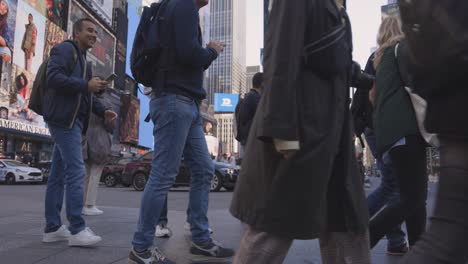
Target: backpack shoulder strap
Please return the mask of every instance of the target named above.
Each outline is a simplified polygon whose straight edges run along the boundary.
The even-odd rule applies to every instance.
[[[72,48],[73,54],[73,62],[70,62],[68,65],[69,72],[72,73],[76,66],[78,62],[78,49],[75,43],[74,44],[72,40],[67,40],[64,42],[68,42],[71,46],[72,44],[73,50]],[[86,71],[87,70],[83,71],[86,72]],[[86,65],[85,67],[86,70]],[[86,62],[84,63],[86,64]]]

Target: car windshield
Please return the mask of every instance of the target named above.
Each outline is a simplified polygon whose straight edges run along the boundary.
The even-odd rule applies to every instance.
[[[121,159],[116,162],[116,163],[120,165],[125,165],[131,161],[131,159]]]
[[[7,166],[12,167],[27,167],[27,165],[17,161],[3,161]]]

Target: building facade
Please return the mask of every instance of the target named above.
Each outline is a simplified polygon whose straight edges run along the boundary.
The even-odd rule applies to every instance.
[[[94,48],[87,52],[87,59],[91,66],[95,76],[106,77],[113,73],[117,73],[118,79],[109,85],[107,96],[108,105],[118,113],[120,109],[120,98],[125,88],[125,63],[127,28],[127,5],[125,0],[38,0],[34,1],[24,0],[14,0],[8,2],[8,8],[7,27],[1,34],[6,43],[0,50],[0,158],[4,157],[21,159],[22,156],[32,156],[34,165],[51,159],[53,144],[47,125],[41,116],[35,113],[27,107],[35,78],[40,65],[48,58],[51,50],[57,44],[72,37],[72,26],[78,19],[86,17],[92,19],[97,24],[98,38]],[[25,60],[25,54],[22,44],[26,37],[33,38],[35,51],[31,60]],[[24,27],[28,23],[28,16],[32,16],[36,34],[28,37]],[[119,149],[120,139],[118,133],[114,137],[115,149]]]
[[[209,104],[214,104],[214,93],[239,94],[246,91],[246,0],[211,0],[209,6],[209,14],[202,13],[202,16],[209,16],[209,40],[221,41],[226,45],[223,53],[213,63],[207,72],[205,79],[205,88],[207,91],[207,99]],[[225,153],[229,152],[232,153],[237,152],[237,141],[235,140],[233,123],[234,119],[233,113],[216,113],[215,117],[218,123],[218,135],[221,145],[221,150]]]
[[[214,97],[214,93],[240,93],[241,90],[245,90],[245,72],[246,50],[246,33],[245,0],[210,0],[210,31],[209,36],[210,40],[215,40],[223,42],[226,46],[223,52],[208,70],[208,77],[205,86],[207,90],[209,104],[213,104]]]

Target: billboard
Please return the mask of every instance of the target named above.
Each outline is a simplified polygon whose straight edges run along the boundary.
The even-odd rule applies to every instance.
[[[43,61],[44,44],[45,40],[46,18],[37,10],[22,0],[19,0],[16,19],[16,24],[15,37],[13,63],[31,73],[35,74],[39,68]]]
[[[138,144],[139,140],[139,132],[140,110],[140,103],[139,99],[129,94],[121,95],[120,124],[120,141],[124,143]]]
[[[93,75],[105,78],[114,72],[115,49],[115,45],[116,41],[115,37],[96,20],[97,30],[97,41],[94,46],[87,54],[87,61],[92,63],[93,67]],[[69,15],[69,21],[68,28],[71,29],[73,28],[73,23],[82,18],[87,17],[93,19],[93,18],[84,8],[80,6],[77,2],[73,1],[71,4]],[[68,30],[68,34],[71,38],[72,30]]]
[[[222,112],[233,113],[237,104],[239,100],[239,94],[238,94],[237,94],[215,93],[214,98],[214,103],[215,101],[214,107],[214,111],[217,112]]]
[[[84,2],[89,6],[102,18],[106,21],[108,25],[112,25],[112,21],[113,9],[114,0],[85,0]]]

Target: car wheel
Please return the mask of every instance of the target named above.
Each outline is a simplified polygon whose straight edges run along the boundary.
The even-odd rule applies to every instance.
[[[221,178],[218,173],[215,173],[212,178],[211,181],[210,191],[214,192],[218,192],[221,188],[222,186],[222,182]]]
[[[117,179],[115,175],[111,174],[106,174],[104,178],[104,182],[107,187],[114,187],[117,183]]]
[[[11,174],[7,174],[5,180],[6,184],[11,185],[16,183],[16,180],[14,175],[10,173]]]
[[[138,173],[134,175],[133,179],[132,184],[135,190],[139,191],[143,191],[145,187],[147,180],[146,175],[143,173]]]

